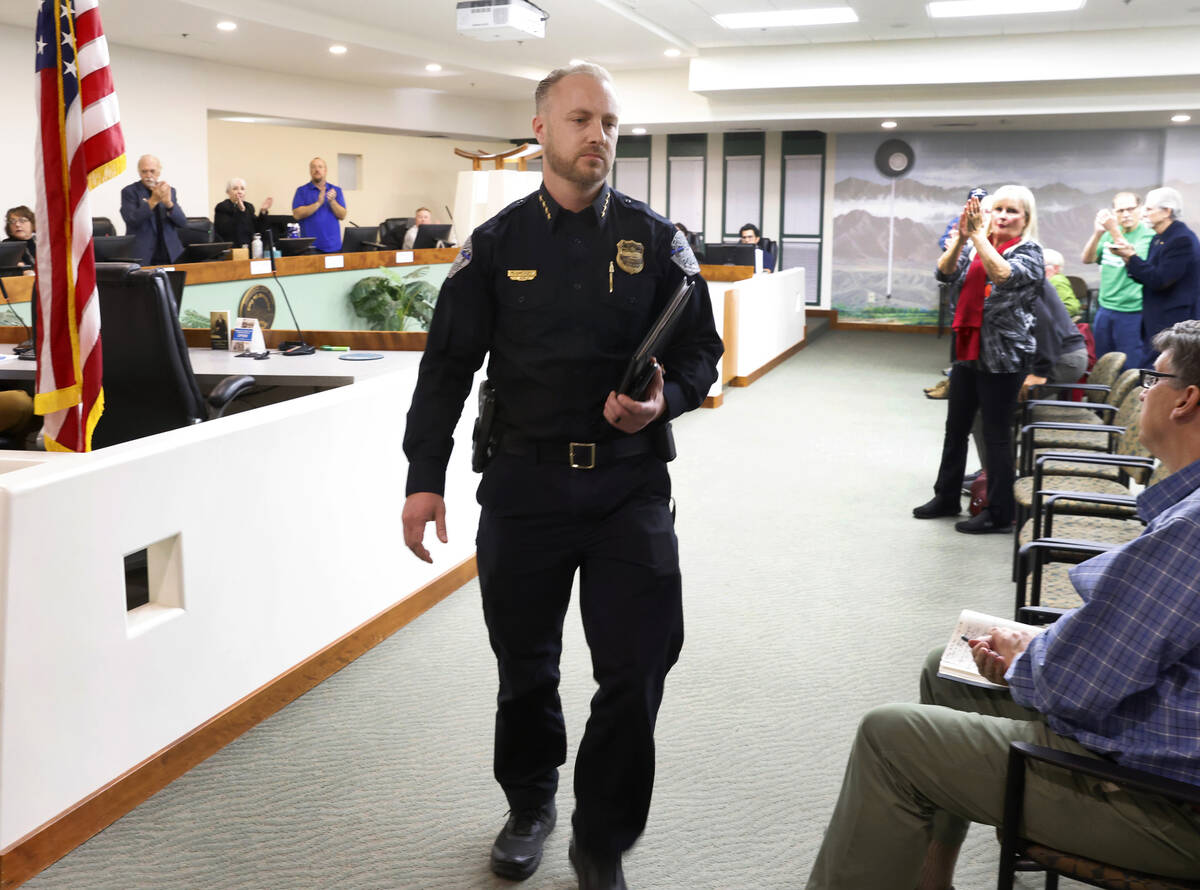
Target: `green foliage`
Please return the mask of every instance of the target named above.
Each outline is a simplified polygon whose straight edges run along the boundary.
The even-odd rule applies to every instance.
[[[383,275],[361,278],[350,291],[349,298],[355,313],[369,323],[371,331],[428,331],[439,290],[424,278],[430,269],[426,266],[420,266],[403,275],[389,269],[382,269]]]
[[[937,309],[891,306],[885,306],[849,307],[837,306],[839,317],[848,318],[856,318],[884,323],[892,323],[900,325],[924,325],[937,324]]]
[[[182,328],[204,328],[206,329],[210,327],[210,318],[200,313],[193,309],[186,309],[180,315],[179,320]]]

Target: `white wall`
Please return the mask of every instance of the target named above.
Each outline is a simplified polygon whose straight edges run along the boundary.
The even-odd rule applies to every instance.
[[[181,204],[190,215],[209,215],[208,112],[216,110],[320,122],[351,130],[381,129],[456,135],[469,146],[479,138],[502,139],[521,137],[529,133],[530,104],[452,99],[430,90],[392,90],[309,79],[296,74],[278,74],[114,45],[109,48],[129,160],[127,173],[92,192],[92,214],[119,219],[119,189],[135,179],[136,160],[142,153],[154,153],[163,161],[163,177],[176,188]],[[4,126],[0,130],[0,168],[6,172],[5,207],[23,203],[34,207],[33,156],[37,122],[33,100],[33,31],[0,25],[0,81],[9,86]],[[300,169],[294,187],[304,181],[306,170]],[[456,143],[446,140],[447,152]]]

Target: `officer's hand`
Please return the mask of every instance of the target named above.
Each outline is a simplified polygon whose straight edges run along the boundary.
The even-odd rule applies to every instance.
[[[448,542],[445,519],[445,504],[442,496],[428,492],[415,492],[407,497],[402,512],[402,524],[405,545],[419,558],[428,563],[432,563],[433,559],[423,544],[426,523],[434,520],[437,537],[443,544]]]
[[[656,370],[648,387],[645,400],[639,402],[624,394],[618,395],[614,390],[609,394],[603,410],[604,418],[616,428],[630,434],[638,432],[654,420],[665,411],[666,405],[663,393],[663,367],[656,364]]]

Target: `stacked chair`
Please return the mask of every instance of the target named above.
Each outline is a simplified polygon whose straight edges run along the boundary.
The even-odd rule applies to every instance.
[[[1016,584],[1016,611],[1018,620],[1027,620],[1026,606],[1076,607],[1080,604],[1066,573],[1065,568],[1136,537],[1143,527],[1130,486],[1134,483],[1145,485],[1157,480],[1154,460],[1139,442],[1140,396],[1137,370],[1126,371],[1106,388],[1086,390],[1107,397],[1108,401],[1062,402],[1035,399],[1023,406],[1022,422],[1018,451],[1018,478],[1014,484],[1018,530],[1014,540],[1013,579]],[[1103,374],[1124,364],[1124,356],[1117,353],[1104,356],[1097,363]],[[1071,421],[1039,419],[1046,416],[1079,418]]]

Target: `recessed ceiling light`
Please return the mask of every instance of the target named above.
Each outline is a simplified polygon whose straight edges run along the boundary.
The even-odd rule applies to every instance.
[[[342,55],[347,53],[347,47],[343,45],[333,45],[329,47],[329,53],[336,55]]]
[[[730,29],[802,27],[806,26],[858,22],[857,12],[847,6],[794,10],[782,10],[766,12],[718,14],[711,17],[722,27]]]
[[[1170,121],[1177,123],[1185,123],[1191,121],[1191,116],[1187,114],[1180,113],[1172,116]]]
[[[893,120],[886,120],[881,122],[881,127],[885,129],[893,129],[897,127],[898,123]]]
[[[664,50],[664,55],[673,58],[681,56],[681,50],[675,47],[671,47]]]
[[[433,62],[435,63],[430,63],[425,66],[425,70],[432,73],[440,72],[442,70],[442,66],[440,64]]]
[[[237,24],[232,21],[225,20],[217,23],[216,27],[220,30],[229,32],[237,29]]]
[[[993,0],[936,0],[926,4],[927,15],[932,18],[944,18],[1028,14],[1069,11],[1075,11],[1083,8],[1087,0],[1007,0],[1003,3],[997,3]]]
[[[633,127],[631,131],[632,135],[644,135],[647,131],[645,127]]]

